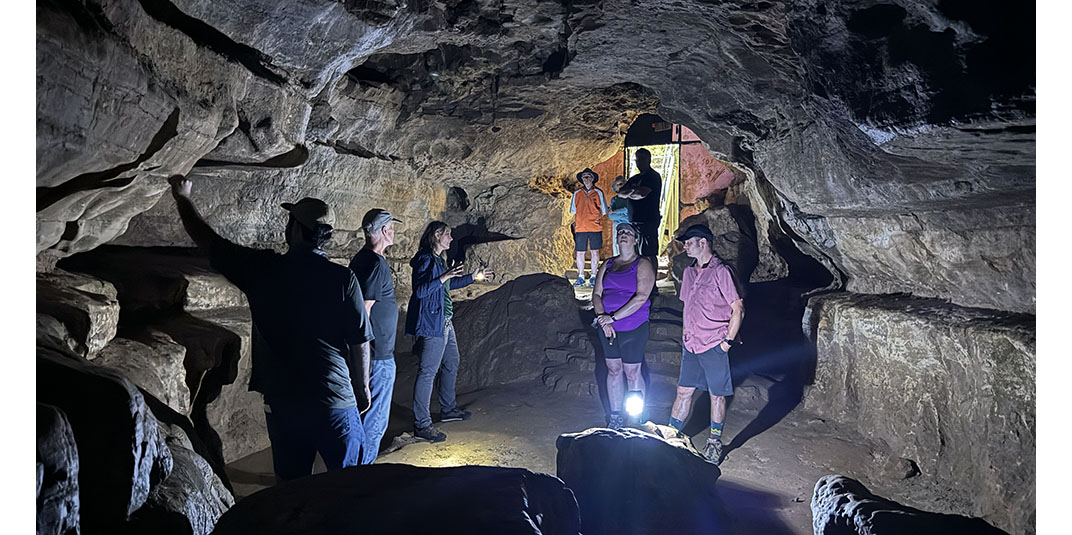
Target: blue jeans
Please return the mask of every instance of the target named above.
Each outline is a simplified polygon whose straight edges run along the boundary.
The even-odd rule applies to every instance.
[[[396,374],[396,364],[393,358],[370,361],[370,377],[371,405],[368,411],[364,414],[363,423],[365,438],[365,442],[361,457],[361,464],[372,464],[376,459],[380,446],[381,440],[388,426],[392,396]]]
[[[358,408],[334,409],[319,407],[304,407],[284,403],[266,404],[266,421],[272,449],[273,463],[277,479],[281,481],[294,479],[311,474],[317,451],[330,472],[359,464],[361,450],[364,440],[364,432]]]
[[[432,385],[441,366],[442,370],[436,383],[441,412],[448,412],[456,409],[455,388],[460,356],[457,345],[454,328],[451,321],[447,320],[444,329],[444,335],[439,337],[418,336],[415,348],[419,356],[419,371],[415,382],[413,408],[415,419],[415,428],[423,428],[432,425],[429,409]]]

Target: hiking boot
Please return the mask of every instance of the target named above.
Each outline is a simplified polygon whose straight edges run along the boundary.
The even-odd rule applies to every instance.
[[[472,414],[471,412],[462,410],[455,408],[456,409],[446,412],[442,413],[440,418],[441,422],[461,421],[466,420],[470,418]]]
[[[415,429],[414,436],[418,438],[426,440],[435,443],[444,441],[447,437],[447,435],[432,426]]]
[[[574,281],[573,286],[578,287],[582,287],[586,286],[586,280],[582,277],[584,276],[578,276],[578,278]]]
[[[704,458],[717,466],[721,463],[723,452],[723,446],[720,439],[713,439],[709,438],[706,443],[703,453]]]
[[[624,417],[620,414],[612,414],[608,416],[608,420],[607,427],[613,430],[620,430],[624,426],[625,422]]]

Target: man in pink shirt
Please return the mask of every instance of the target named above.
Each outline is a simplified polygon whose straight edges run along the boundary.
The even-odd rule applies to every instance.
[[[721,438],[726,407],[725,397],[733,395],[728,353],[735,341],[744,313],[743,301],[739,295],[730,268],[713,254],[713,235],[707,226],[698,224],[689,227],[677,240],[684,242],[685,253],[695,261],[684,272],[679,298],[683,301],[683,352],[676,398],[671,411],[670,425],[680,432],[690,412],[693,394],[697,387],[706,390],[711,397],[711,432],[704,450],[705,459],[719,465],[722,457]]]

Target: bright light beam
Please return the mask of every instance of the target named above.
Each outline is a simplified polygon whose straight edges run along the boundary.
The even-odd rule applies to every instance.
[[[625,400],[625,407],[626,411],[630,416],[635,417],[639,416],[644,411],[644,398],[642,393],[638,390],[633,390],[628,393]]]

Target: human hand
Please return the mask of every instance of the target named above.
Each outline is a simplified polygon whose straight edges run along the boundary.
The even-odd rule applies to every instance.
[[[479,269],[474,270],[473,275],[474,279],[478,281],[489,279],[494,277],[494,271],[488,267],[478,268]]]
[[[461,276],[464,271],[464,264],[458,263],[452,267],[446,272],[440,276],[440,280],[445,283],[449,279]]]
[[[371,392],[369,383],[365,383],[359,387],[354,389],[357,406],[359,413],[363,414],[369,410],[371,406]]]
[[[732,345],[731,345],[725,341],[722,341],[719,346],[724,352],[728,352],[731,349]]]
[[[611,314],[600,314],[596,316],[596,320],[600,326],[607,326],[613,323],[614,321]]]
[[[180,197],[188,198],[192,190],[192,181],[185,177],[186,176],[176,174],[169,177],[168,181],[171,187],[173,196],[177,198]]]
[[[608,338],[616,338],[616,333],[612,325],[607,324],[602,327],[604,335]]]

